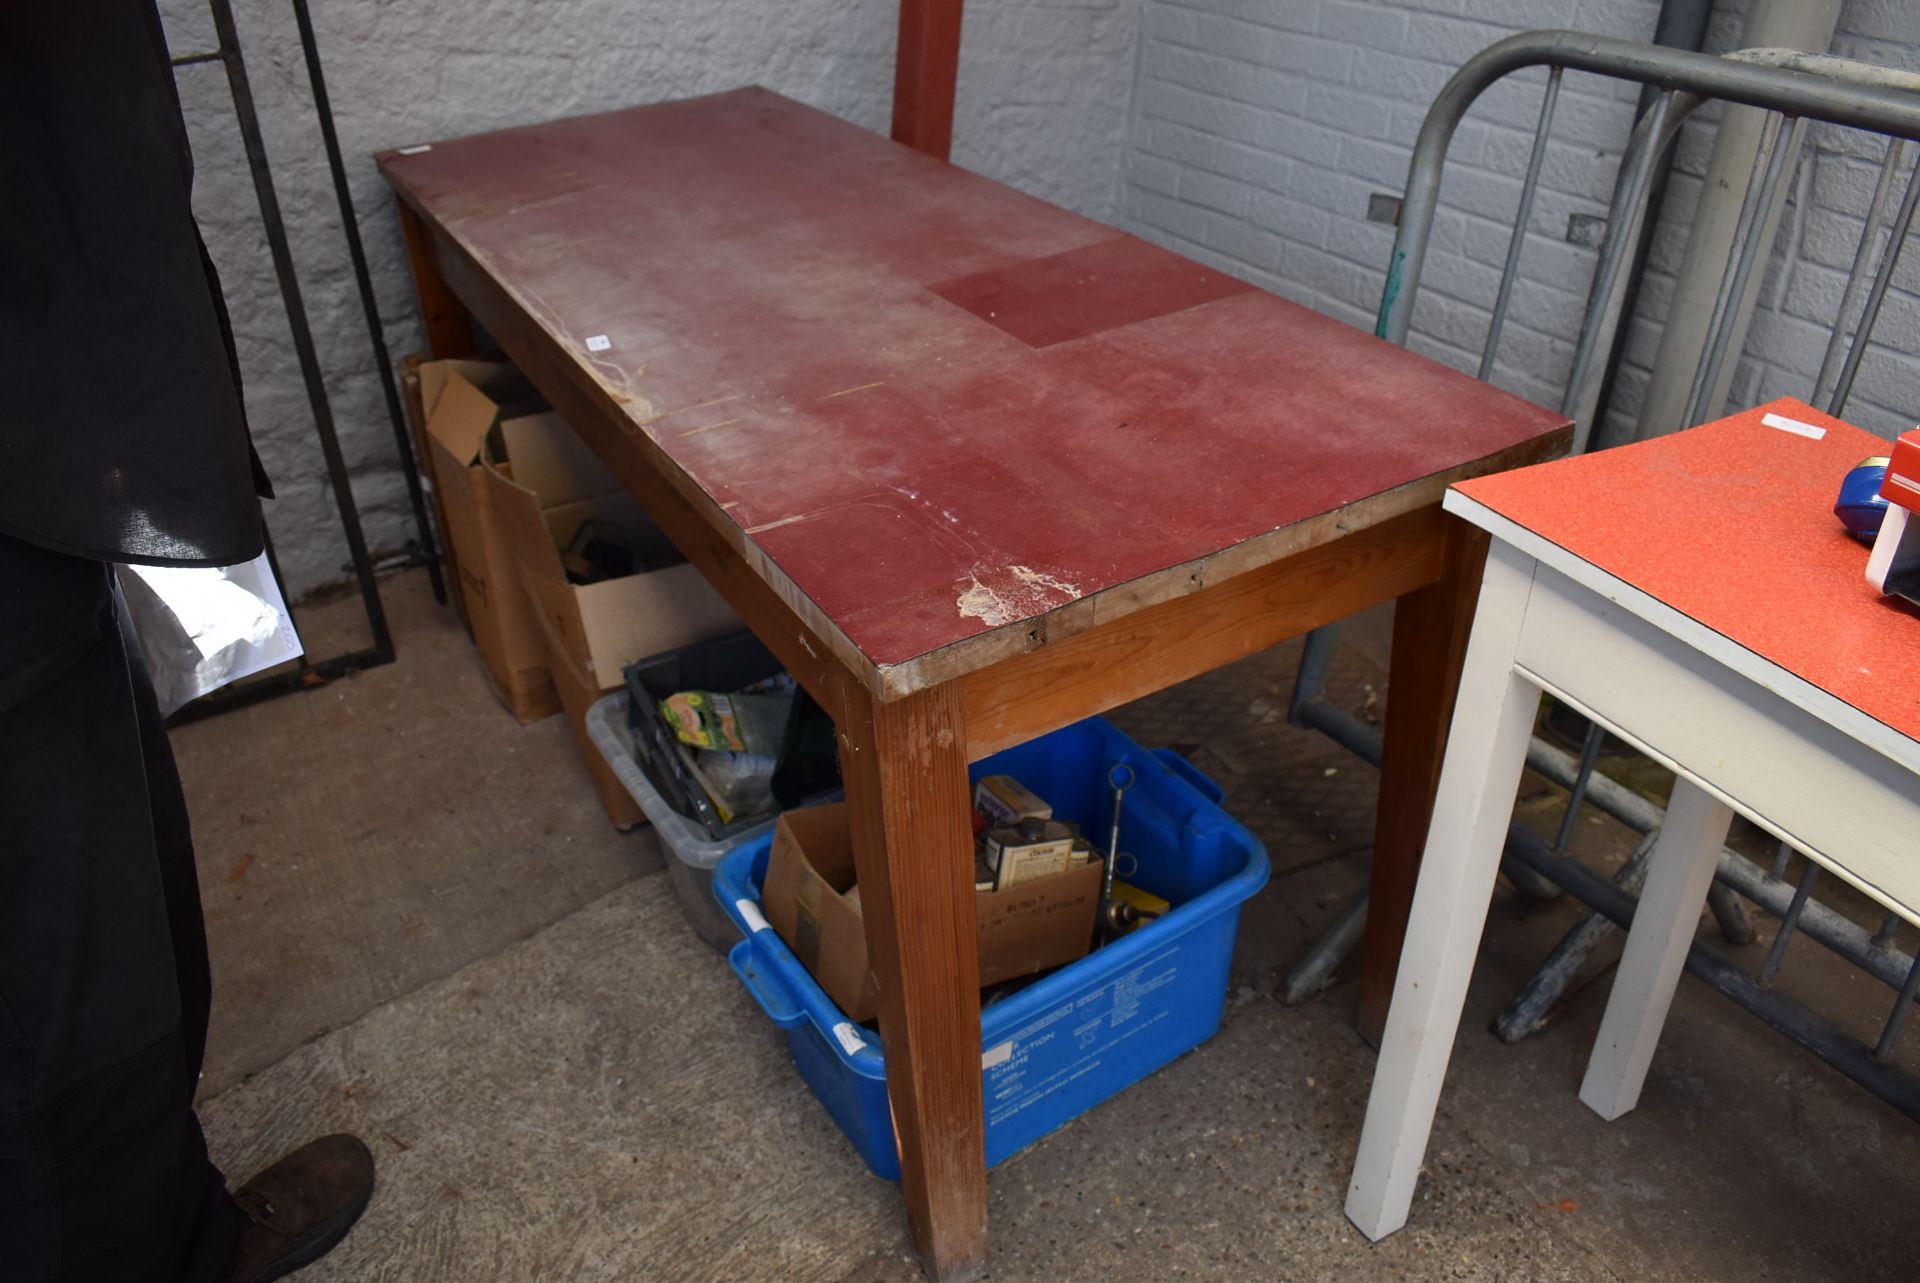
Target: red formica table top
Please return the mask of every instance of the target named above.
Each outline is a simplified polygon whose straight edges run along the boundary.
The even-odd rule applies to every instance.
[[[763,90],[746,90],[386,152],[380,164],[399,194],[497,281],[629,409],[633,432],[649,435],[795,589],[877,666],[892,665],[1040,615],[1422,479],[1474,475],[1491,456],[1560,431],[1563,418],[1232,278]]]
[[[1897,599],[1882,598],[1863,580],[1868,549],[1847,535],[1831,511],[1845,474],[1867,457],[1886,454],[1890,443],[1788,397],[1728,418],[1664,437],[1464,482],[1459,492],[1912,739],[1920,739],[1920,612]],[[1818,439],[1762,423],[1769,413],[1825,431]]]

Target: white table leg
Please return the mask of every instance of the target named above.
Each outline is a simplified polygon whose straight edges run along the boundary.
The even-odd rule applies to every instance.
[[[1352,1223],[1375,1241],[1405,1224],[1484,923],[1540,693],[1512,670],[1536,563],[1496,539],[1489,556],[1464,666],[1421,869],[1345,1210]]]
[[[1676,779],[1661,832],[1650,857],[1647,877],[1579,1095],[1580,1099],[1609,1122],[1635,1108],[1689,949],[1733,814],[1725,804],[1683,778]]]

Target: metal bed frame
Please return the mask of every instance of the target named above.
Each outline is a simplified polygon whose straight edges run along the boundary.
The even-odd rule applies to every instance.
[[[1491,374],[1531,214],[1563,74],[1569,68],[1657,89],[1637,122],[1623,156],[1561,409],[1575,422],[1575,451],[1589,448],[1631,273],[1624,268],[1640,240],[1654,171],[1687,118],[1709,100],[1743,104],[1768,112],[1713,309],[1704,356],[1692,379],[1684,423],[1698,423],[1718,413],[1709,401],[1728,360],[1741,297],[1771,244],[1761,229],[1809,119],[1887,136],[1886,154],[1810,400],[1841,416],[1920,201],[1920,165],[1911,170],[1897,211],[1887,223],[1889,199],[1920,130],[1920,76],[1825,55],[1752,48],[1720,57],[1570,32],[1540,31],[1509,37],[1470,59],[1441,90],[1418,134],[1378,317],[1378,335],[1406,344],[1450,140],[1467,109],[1492,83],[1532,67],[1549,68],[1540,115],[1478,373]],[[1796,887],[1782,881],[1792,850],[1783,844],[1770,869],[1723,849],[1709,902],[1725,938],[1742,945],[1755,939],[1741,896],[1780,919],[1780,929],[1756,977],[1701,940],[1693,942],[1686,969],[1907,1114],[1920,1120],[1920,1079],[1889,1061],[1920,984],[1920,961],[1893,945],[1899,916],[1890,912],[1872,932],[1812,896],[1820,868],[1810,862]],[[1583,802],[1649,836],[1665,818],[1662,810],[1594,769],[1605,732],[1593,726],[1577,759],[1536,737],[1527,756],[1530,769],[1570,791],[1566,812],[1552,844],[1515,822],[1510,828],[1502,868],[1524,896],[1549,897],[1565,890],[1589,909],[1502,1014],[1497,1031],[1512,1042],[1540,1028],[1598,942],[1616,925],[1628,925],[1651,841],[1645,841],[1611,880],[1564,853]],[[1873,1048],[1772,987],[1795,933],[1807,935],[1895,991],[1892,1009]],[[1319,730],[1377,767],[1380,732],[1328,701],[1323,692],[1338,633],[1331,627],[1309,634],[1288,712],[1291,723]],[[1323,990],[1361,937],[1368,897],[1363,889],[1295,966],[1280,990],[1283,1002],[1301,1003]]]

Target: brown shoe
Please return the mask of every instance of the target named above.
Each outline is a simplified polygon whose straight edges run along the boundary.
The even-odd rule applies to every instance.
[[[374,1162],[368,1147],[353,1135],[335,1134],[318,1139],[288,1154],[259,1173],[232,1195],[248,1221],[226,1283],[265,1283],[282,1278],[317,1260],[340,1242],[368,1205],[374,1188]]]

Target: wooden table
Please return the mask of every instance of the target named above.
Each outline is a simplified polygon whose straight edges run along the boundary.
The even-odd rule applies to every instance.
[[[934,1275],[967,1273],[987,1252],[967,762],[1162,688],[1377,603],[1397,599],[1368,981],[1383,1000],[1427,814],[1483,542],[1438,509],[1449,482],[1560,453],[1570,433],[1555,415],[1206,268],[758,89],[391,151],[379,163],[398,196],[433,354],[466,353],[478,320],[837,721],[913,1238]]]
[[[1673,770],[1677,779],[1579,1097],[1609,1121],[1636,1105],[1735,810],[1908,919],[1920,923],[1920,683],[1920,611],[1874,594],[1862,578],[1868,552],[1844,533],[1830,511],[1844,474],[1888,443],[1788,398],[1718,423],[1648,442],[1471,482],[1448,493],[1445,506],[1493,536],[1454,724],[1346,1208],[1360,1230],[1376,1240],[1404,1225],[1453,1043],[1541,691],[1548,691]]]

